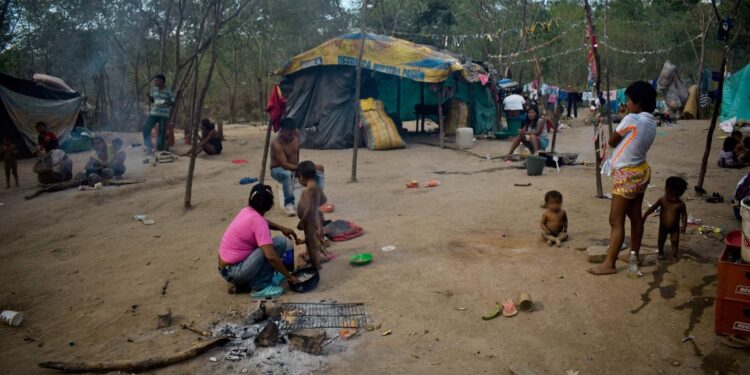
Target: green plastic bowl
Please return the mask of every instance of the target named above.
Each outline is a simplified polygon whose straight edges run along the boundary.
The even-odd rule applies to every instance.
[[[358,253],[360,254],[355,254],[350,257],[349,260],[352,265],[357,266],[363,266],[368,264],[372,262],[373,256],[371,253]]]

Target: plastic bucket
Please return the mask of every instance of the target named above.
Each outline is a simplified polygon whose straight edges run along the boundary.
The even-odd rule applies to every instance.
[[[520,116],[516,118],[510,118],[507,120],[508,124],[508,133],[510,137],[514,137],[518,136],[523,120]]]
[[[456,131],[456,147],[463,149],[468,149],[473,147],[474,139],[474,134],[472,128],[458,128]]]
[[[744,198],[741,202],[740,214],[742,218],[742,234],[741,253],[741,257],[744,262],[750,263],[750,198]]]
[[[535,176],[542,175],[546,162],[546,157],[530,156],[526,160],[526,164],[527,174],[530,176]]]

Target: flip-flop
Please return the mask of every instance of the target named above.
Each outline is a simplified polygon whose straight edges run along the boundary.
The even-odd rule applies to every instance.
[[[518,311],[513,300],[511,299],[507,299],[502,301],[503,309],[502,313],[504,317],[512,317],[518,314]]]
[[[327,252],[327,255],[321,257],[321,263],[327,263],[332,261],[336,259],[337,257],[337,255],[336,254],[331,252]]]
[[[406,184],[406,187],[409,188],[418,188],[419,186],[418,182],[415,180],[414,180],[409,183]]]
[[[325,213],[330,213],[334,212],[335,208],[335,205],[328,203],[319,207],[320,212]]]
[[[423,186],[426,187],[436,187],[439,185],[439,181],[432,179],[433,180],[426,181]]]
[[[491,320],[497,317],[500,313],[502,309],[500,303],[496,303],[494,309],[483,316],[482,317],[483,320]]]
[[[267,285],[263,290],[251,293],[250,296],[252,300],[266,300],[264,301],[274,300],[283,295],[284,291],[280,286],[272,285]]]

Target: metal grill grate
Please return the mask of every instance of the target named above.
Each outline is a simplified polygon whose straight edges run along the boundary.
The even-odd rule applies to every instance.
[[[366,309],[364,304],[360,303],[331,304],[325,303],[281,303],[284,310],[282,317],[279,323],[279,328],[285,331],[310,328],[365,328],[367,324]]]

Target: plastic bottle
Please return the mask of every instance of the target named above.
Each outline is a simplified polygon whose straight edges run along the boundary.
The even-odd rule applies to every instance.
[[[637,255],[636,255],[635,251],[630,251],[629,263],[628,272],[628,277],[634,279],[635,279],[639,278],[639,272]]]

